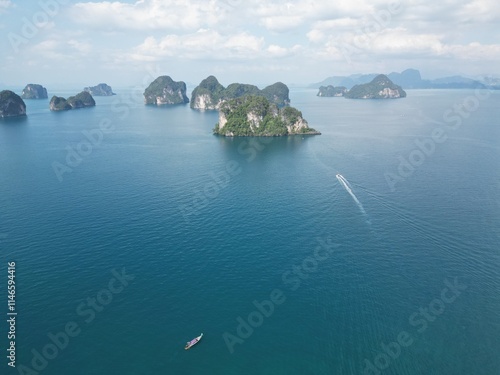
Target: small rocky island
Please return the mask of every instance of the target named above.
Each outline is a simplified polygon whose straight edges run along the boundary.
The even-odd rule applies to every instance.
[[[218,82],[214,76],[210,76],[205,79],[193,90],[191,98],[191,108],[201,110],[219,110],[222,103],[228,100],[250,95],[264,97],[273,103],[281,107],[289,105],[290,101],[289,96],[289,89],[285,84],[278,82],[261,90],[256,86],[248,84],[233,83],[226,88]]]
[[[380,74],[369,83],[356,85],[343,95],[344,97],[352,99],[394,99],[406,97],[406,92],[399,86],[393,83],[386,75]]]
[[[26,106],[23,100],[20,96],[13,92],[9,90],[5,90],[0,92],[0,118],[15,117],[22,116],[26,116]]]
[[[28,84],[23,90],[21,96],[22,99],[47,99],[48,97],[47,91],[46,88],[41,85],[37,84]]]
[[[340,97],[344,96],[347,91],[348,91],[346,87],[342,86],[334,87],[333,85],[329,85],[327,86],[321,86],[317,95],[317,96],[322,97]]]
[[[96,86],[89,87],[85,87],[84,90],[85,91],[89,93],[93,96],[109,96],[116,95],[112,90],[111,86],[110,86],[105,83],[101,83]]]
[[[74,96],[72,96],[67,99],[62,97],[54,96],[50,99],[49,107],[51,111],[63,111],[67,110],[76,109],[95,106],[95,101],[90,93],[84,91]]]
[[[302,113],[293,107],[287,106],[280,108],[263,96],[256,96],[250,95],[224,101],[220,104],[219,115],[219,121],[213,130],[214,134],[233,137],[236,136],[282,136],[300,134],[322,134],[317,131],[309,127],[307,121],[302,117]]]
[[[190,102],[186,94],[186,85],[184,81],[175,82],[168,76],[160,76],[153,81],[146,89],[144,93],[145,100],[145,104],[150,105],[163,105],[184,104]]]

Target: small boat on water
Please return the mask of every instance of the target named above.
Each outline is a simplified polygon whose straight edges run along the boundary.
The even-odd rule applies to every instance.
[[[200,341],[203,336],[203,333],[201,333],[201,335],[186,343],[185,350],[187,350],[189,349]]]

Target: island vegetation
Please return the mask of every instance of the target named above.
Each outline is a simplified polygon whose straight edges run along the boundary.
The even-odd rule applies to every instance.
[[[46,99],[48,98],[47,89],[41,85],[37,84],[28,84],[23,90],[21,96],[22,99]]]
[[[273,103],[281,107],[289,105],[290,101],[289,96],[289,89],[285,84],[278,82],[261,90],[255,85],[236,83],[232,83],[226,89],[214,76],[210,76],[205,79],[193,90],[190,104],[191,108],[202,110],[219,110],[222,103],[227,100],[247,96],[260,96],[264,97]]]
[[[385,75],[381,74],[376,77],[369,83],[356,85],[344,94],[344,97],[351,99],[394,99],[406,97],[406,93],[400,86],[395,84]]]
[[[82,92],[74,96],[72,96],[67,99],[62,97],[54,96],[50,99],[49,107],[51,111],[63,111],[67,110],[76,109],[95,106],[96,103],[91,94],[83,90]]]
[[[457,75],[433,79],[431,80],[422,78],[419,70],[413,69],[407,69],[401,72],[392,72],[387,75],[390,80],[404,89],[493,89],[495,90],[500,89],[500,79],[491,77],[484,77],[480,79],[469,78]],[[368,83],[378,76],[378,73],[371,73],[369,74],[354,74],[347,76],[331,76],[320,82],[311,84],[310,88],[317,88],[321,86],[344,86],[349,89],[356,85]]]
[[[270,102],[267,98],[260,96],[249,95],[228,100],[221,103],[219,113],[219,121],[213,130],[214,134],[226,136],[282,136],[300,134],[321,134],[314,129],[309,127],[307,121],[302,117],[302,113],[298,110],[292,107],[288,106],[280,108],[274,103]]]
[[[347,92],[347,88],[343,86],[334,87],[333,85],[329,85],[327,86],[321,86],[317,95],[317,96],[324,97],[342,97]]]
[[[12,91],[8,90],[4,90],[0,92],[0,118],[26,116],[26,106],[22,98],[18,95]]]
[[[145,100],[145,104],[150,105],[165,105],[184,104],[190,102],[186,94],[186,84],[182,81],[177,82],[172,80],[172,78],[168,76],[160,76],[153,81],[146,89],[144,93]]]
[[[84,90],[85,91],[89,93],[93,96],[110,96],[115,95],[115,94],[110,86],[105,83],[101,83],[97,85],[90,87],[85,87]]]

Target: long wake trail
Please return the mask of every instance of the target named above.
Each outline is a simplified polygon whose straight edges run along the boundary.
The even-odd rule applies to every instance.
[[[336,177],[341,184],[350,195],[359,208],[361,212],[365,215],[367,215],[367,214],[363,206],[354,193],[348,182],[341,174],[337,174]]]

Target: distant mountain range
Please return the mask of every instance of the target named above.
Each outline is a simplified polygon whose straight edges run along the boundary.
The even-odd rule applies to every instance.
[[[431,80],[423,80],[420,73],[417,69],[407,69],[400,73],[393,72],[387,75],[390,80],[404,89],[460,89],[481,88],[500,89],[500,80],[498,79],[487,77],[481,80],[477,80],[460,76],[453,76]],[[339,86],[343,86],[349,89],[355,85],[369,83],[379,74],[356,74],[348,76],[333,76],[326,79],[321,82],[312,84],[308,87],[313,88],[331,85],[335,87]]]

